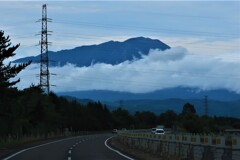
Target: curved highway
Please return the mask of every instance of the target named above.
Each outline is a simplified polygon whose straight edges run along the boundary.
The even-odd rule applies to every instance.
[[[103,135],[92,135],[82,136],[71,138],[56,141],[29,148],[20,151],[2,160],[132,160],[132,159],[112,149],[107,146],[106,142],[109,137],[111,137],[111,135],[101,134]]]

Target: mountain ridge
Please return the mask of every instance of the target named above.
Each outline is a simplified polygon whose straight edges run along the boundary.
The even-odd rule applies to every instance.
[[[100,100],[101,101],[107,101],[128,100],[149,99],[155,99],[159,100],[172,98],[187,99],[202,99],[206,96],[207,96],[211,99],[221,101],[227,101],[240,100],[240,94],[230,91],[222,89],[210,90],[203,91],[196,88],[178,87],[174,87],[176,88],[169,88],[146,93],[138,93],[122,92],[118,91],[100,90],[81,91],[65,92],[60,92],[56,94],[63,95],[67,95],[75,97],[82,99],[87,98],[89,98],[96,101]]]
[[[169,109],[174,111],[180,113],[184,104],[188,102],[193,104],[197,110],[198,114],[203,115],[204,109],[204,104],[205,96],[208,96],[208,111],[210,116],[229,116],[233,117],[240,118],[240,108],[239,110],[240,102],[240,94],[230,91],[224,89],[220,89],[204,91],[197,88],[175,87],[156,91],[148,93],[135,93],[112,91],[100,90],[84,91],[56,93],[61,96],[66,96],[76,97],[77,99],[90,99],[95,101],[99,101],[107,105],[111,111],[119,107],[126,109],[133,114],[137,111],[151,111],[157,114],[159,114]],[[80,104],[83,101],[79,100]]]
[[[137,111],[151,111],[158,115],[168,110],[172,110],[176,112],[177,113],[181,113],[184,104],[189,103],[193,104],[195,108],[197,113],[200,115],[204,115],[204,103],[203,99],[178,99],[176,98],[174,99],[151,100],[129,100],[121,101],[121,107],[128,110],[133,114]],[[216,100],[209,99],[208,102],[208,115],[211,116],[228,116],[238,118],[240,118],[240,111],[239,107],[240,103],[240,100],[232,101],[226,101],[224,102]],[[118,101],[110,102],[108,101],[102,102],[108,106],[110,110],[114,110],[120,106],[120,102]]]
[[[186,99],[172,98],[168,98],[166,99],[145,99],[131,100],[109,101],[101,101],[101,103],[105,104],[108,108],[108,109],[112,111],[120,107],[129,111],[129,112],[134,115],[136,111],[137,112],[146,111],[150,111],[158,115],[168,110],[172,110],[177,113],[181,113],[184,104],[189,103],[193,104],[196,110],[197,114],[202,115],[204,115],[205,110],[203,101],[205,100],[201,99]],[[208,99],[208,115],[211,116],[225,116],[231,117],[240,118],[240,110],[239,108],[240,104],[240,100],[224,101],[215,100],[211,99]],[[65,97],[69,100],[72,101],[74,100],[81,104],[85,105],[89,102],[93,102],[93,100],[89,99],[79,99],[75,97],[63,96]]]
[[[135,58],[140,59],[142,55],[148,55],[150,49],[158,49],[163,51],[171,47],[157,39],[153,39],[142,37],[131,38],[126,40],[122,42],[116,41],[110,41],[99,44],[79,46],[72,49],[61,50],[56,52],[50,51],[48,52],[49,56],[49,66],[62,66],[68,63],[72,63],[79,67],[88,66],[97,63],[103,63],[115,65],[121,63],[125,61],[131,61]],[[33,56],[21,58],[12,62],[15,63],[22,63],[30,60],[34,63],[40,63],[40,55],[37,56]]]

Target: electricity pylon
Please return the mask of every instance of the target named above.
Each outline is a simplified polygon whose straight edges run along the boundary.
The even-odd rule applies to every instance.
[[[51,19],[47,18],[47,6],[45,3],[42,7],[42,18],[37,22],[42,22],[42,29],[40,33],[41,35],[41,39],[40,43],[41,47],[40,66],[40,86],[43,91],[48,94],[49,94],[50,87],[49,80],[50,76],[48,66],[49,68],[48,50],[48,44],[49,46],[50,42],[48,42],[48,36],[50,31],[47,30],[47,22],[51,22]]]

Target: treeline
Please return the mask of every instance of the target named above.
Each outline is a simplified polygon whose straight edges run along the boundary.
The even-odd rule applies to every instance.
[[[50,95],[43,94],[42,90],[37,86],[32,86],[21,91],[14,89],[6,89],[3,95],[1,93],[0,102],[0,128],[1,126],[0,135],[2,137],[15,136],[19,137],[27,135],[33,135],[53,133],[63,133],[67,131],[71,132],[90,131],[104,131],[111,130],[114,128],[120,129],[124,128],[131,129],[145,129],[154,127],[157,125],[163,125],[167,128],[171,128],[173,131],[199,133],[218,133],[230,128],[240,128],[240,120],[236,118],[216,117],[198,116],[193,105],[188,103],[183,106],[182,112],[178,114],[173,111],[169,110],[158,115],[157,115],[150,111],[136,112],[133,116],[126,110],[121,108],[111,111],[110,112],[106,106],[99,102],[90,102],[85,105],[80,104],[76,101],[70,101],[63,97],[59,97],[53,93],[48,94]]]
[[[164,112],[157,115],[149,111],[137,112],[133,115],[130,115],[127,110],[119,108],[111,113],[114,117],[114,118],[117,123],[117,127],[121,128],[125,128],[144,129],[155,127],[158,125],[163,125],[167,128],[173,130],[171,131],[177,133],[181,132],[196,133],[200,133],[204,134],[211,133],[215,134],[224,133],[226,129],[240,129],[240,119],[236,118],[228,117],[221,117],[213,116],[215,117],[203,116],[199,116],[196,112],[194,105],[187,102],[183,107],[182,112],[178,114],[172,110],[168,110]]]
[[[1,95],[0,100],[0,128],[1,126],[0,135],[2,137],[6,137],[10,135],[19,137],[27,135],[55,133],[61,133],[67,131],[75,132],[80,131],[98,131],[107,130],[111,129],[114,125],[114,121],[112,118],[111,112],[107,109],[107,107],[98,102],[93,102],[89,103],[85,106],[80,104],[75,101],[69,101],[65,98],[56,96],[53,92],[48,95],[44,94],[40,88],[36,86],[33,86],[29,88],[22,91],[18,91],[14,89],[5,90],[4,94]]]

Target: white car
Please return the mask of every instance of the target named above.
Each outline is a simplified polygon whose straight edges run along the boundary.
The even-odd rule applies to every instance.
[[[164,129],[156,129],[154,134],[162,135],[166,133],[165,132]]]
[[[117,129],[113,129],[112,132],[112,134],[117,134],[118,132],[118,130]]]
[[[152,128],[151,131],[152,134],[155,134],[156,130],[156,128]]]

